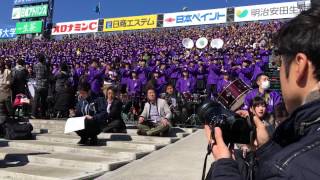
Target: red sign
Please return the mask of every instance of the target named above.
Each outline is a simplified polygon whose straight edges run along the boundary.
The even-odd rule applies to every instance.
[[[52,35],[59,35],[68,34],[85,33],[98,32],[98,20],[90,20],[86,21],[82,21],[68,22],[56,23],[52,30]]]

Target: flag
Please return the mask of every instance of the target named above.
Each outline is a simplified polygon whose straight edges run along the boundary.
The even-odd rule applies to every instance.
[[[96,5],[95,12],[100,14],[101,6],[100,7],[100,2]]]

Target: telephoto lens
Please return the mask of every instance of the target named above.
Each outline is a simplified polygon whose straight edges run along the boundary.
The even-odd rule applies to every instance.
[[[214,139],[214,127],[220,127],[222,131],[224,142],[227,144],[231,143],[248,144],[252,143],[255,138],[255,129],[254,124],[251,117],[244,118],[233,112],[223,107],[220,103],[213,101],[206,101],[199,107],[198,112],[199,117],[202,122],[210,127],[212,139]]]

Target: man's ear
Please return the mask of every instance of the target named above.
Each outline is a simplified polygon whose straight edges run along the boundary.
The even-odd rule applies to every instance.
[[[296,65],[295,71],[297,79],[296,78],[296,83],[302,86],[305,86],[306,84],[306,79],[308,75],[309,65],[307,56],[303,53],[298,53],[295,57],[294,61],[295,67]]]

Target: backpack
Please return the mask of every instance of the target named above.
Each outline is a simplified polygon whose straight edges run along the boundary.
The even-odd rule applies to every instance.
[[[33,127],[29,121],[30,120],[20,117],[18,119],[12,118],[8,118],[8,119],[4,125],[4,138],[10,140],[29,140],[33,138],[32,133]]]

